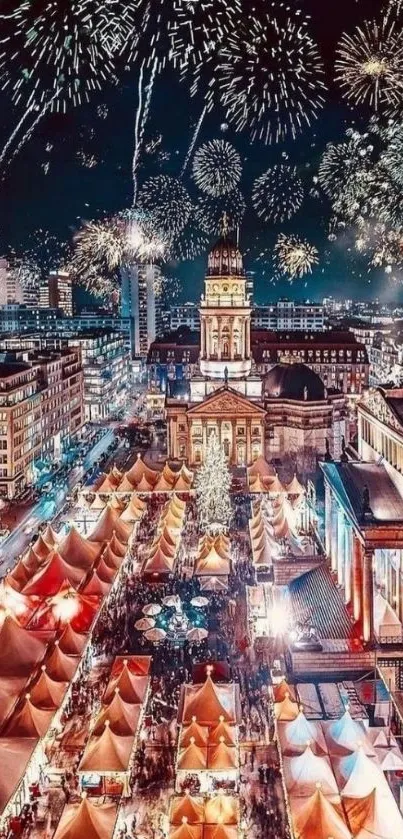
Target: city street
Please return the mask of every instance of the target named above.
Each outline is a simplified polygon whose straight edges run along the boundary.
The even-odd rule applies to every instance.
[[[29,509],[14,531],[3,541],[0,550],[0,576],[3,577],[13,567],[16,557],[27,548],[33,536],[41,525],[54,518],[61,510],[66,501],[68,495],[78,483],[83,481],[85,477],[94,467],[111,444],[115,438],[114,432],[109,428],[85,457],[82,465],[73,468],[62,485],[42,497],[34,506]]]

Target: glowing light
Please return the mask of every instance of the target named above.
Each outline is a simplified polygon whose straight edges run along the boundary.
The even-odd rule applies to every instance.
[[[238,184],[242,173],[242,168],[240,155],[232,145],[224,139],[210,141],[199,148],[195,154],[193,162],[193,177],[200,190],[214,197],[222,196],[234,190]]]
[[[374,21],[366,22],[361,26],[357,27],[353,34],[344,34],[337,49],[336,70],[336,79],[340,84],[347,98],[355,104],[368,104],[376,111],[381,110],[395,111],[400,108],[403,79],[403,38],[401,27],[396,27],[395,22],[384,18],[380,22]]]
[[[275,257],[279,270],[291,279],[302,278],[307,274],[312,272],[313,267],[319,262],[318,253],[316,247],[310,244],[305,240],[295,235],[280,234],[274,249]]]
[[[189,194],[181,182],[172,176],[159,175],[146,180],[139,193],[138,202],[139,208],[149,213],[152,217],[157,228],[169,238],[177,236],[185,227],[189,219],[192,209],[192,204]]]

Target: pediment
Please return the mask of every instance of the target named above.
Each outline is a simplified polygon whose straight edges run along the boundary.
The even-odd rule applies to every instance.
[[[233,418],[242,417],[255,417],[259,415],[263,418],[266,412],[260,405],[246,398],[231,388],[222,388],[204,399],[202,403],[198,403],[193,407],[189,408],[188,415],[197,416],[210,416],[213,414],[221,414]]]
[[[396,416],[388,404],[384,396],[380,390],[376,389],[377,390],[370,390],[364,394],[361,400],[361,404],[366,407],[372,415],[386,425],[400,432],[402,431],[402,424]]]

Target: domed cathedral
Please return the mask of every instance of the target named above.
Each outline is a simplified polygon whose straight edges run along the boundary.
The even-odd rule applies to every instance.
[[[297,455],[309,448],[314,456],[339,455],[345,430],[343,395],[337,392],[336,398],[328,393],[319,377],[303,365],[270,371],[264,380],[256,374],[251,349],[251,329],[252,301],[248,295],[242,254],[238,246],[229,236],[224,216],[222,234],[210,252],[200,307],[201,336],[198,369],[189,382],[188,400],[166,397],[166,414],[168,430],[168,454],[171,459],[184,459],[193,467],[203,462],[209,436],[215,432],[232,466],[248,465],[262,455],[268,458]]]

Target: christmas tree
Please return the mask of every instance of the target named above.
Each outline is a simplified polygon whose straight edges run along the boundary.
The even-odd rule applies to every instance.
[[[209,436],[204,464],[198,471],[196,479],[196,492],[199,523],[202,530],[214,533],[219,533],[228,527],[231,517],[231,501],[230,497],[231,477],[224,451],[218,441],[216,434],[212,432]]]

